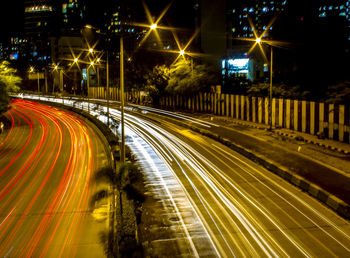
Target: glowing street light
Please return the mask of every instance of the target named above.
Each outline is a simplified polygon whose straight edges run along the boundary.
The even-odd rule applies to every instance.
[[[40,74],[38,69],[37,71],[37,75],[38,89],[38,94],[40,91]],[[30,74],[31,73],[34,73],[35,71],[34,67],[32,65],[29,69]]]
[[[79,59],[78,61],[78,58],[74,58],[74,63],[78,63]]]
[[[272,129],[272,90],[273,68],[273,44],[281,44],[281,42],[277,42],[269,40],[263,39],[265,40],[262,39],[265,35],[270,29],[273,24],[276,21],[277,17],[276,15],[270,22],[264,31],[259,36],[252,21],[250,17],[248,15],[248,20],[254,34],[254,38],[237,38],[241,40],[253,41],[254,43],[251,47],[247,53],[248,54],[250,54],[255,48],[258,45],[264,58],[266,61],[268,60],[262,45],[264,43],[270,46],[271,51],[270,62],[270,79],[269,98],[269,129]]]
[[[179,53],[180,56],[182,56],[186,53],[185,52],[184,50],[180,50]]]
[[[153,24],[149,27],[153,30],[155,30],[157,28],[157,24],[153,23],[155,24]]]
[[[249,52],[251,52],[251,51],[255,46],[257,44],[261,50],[263,55],[264,55],[265,59],[267,59],[264,51],[261,45],[263,42],[269,45],[271,50],[270,55],[271,53],[270,60],[270,78],[269,97],[269,128],[271,131],[272,127],[272,93],[273,67],[273,48],[271,44],[268,44],[268,41],[263,41],[262,42],[261,37],[256,37],[254,46],[253,46]]]
[[[94,50],[91,48],[89,48],[89,52],[92,53],[93,53]]]

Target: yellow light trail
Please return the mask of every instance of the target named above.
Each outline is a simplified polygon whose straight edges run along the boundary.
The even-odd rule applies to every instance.
[[[191,204],[190,206],[201,220],[205,228],[200,235],[202,239],[209,237],[214,246],[215,252],[222,256],[268,256],[272,257],[287,256],[303,256],[310,257],[322,255],[329,256],[348,256],[350,252],[350,243],[349,224],[340,218],[333,222],[334,214],[314,200],[276,176],[238,155],[228,148],[207,138],[202,139],[198,134],[188,131],[183,132],[183,128],[174,125],[164,120],[160,124],[126,113],[127,133],[129,129],[136,135],[143,139],[143,143],[133,135],[130,145],[134,144],[158,176],[156,182],[153,174],[148,174],[150,170],[144,170],[151,185],[160,186],[167,188],[167,193],[176,211],[176,206],[187,198]],[[176,225],[182,228],[192,255],[201,251],[196,248],[196,238],[191,235],[192,225],[184,223],[180,207],[176,213],[180,219]],[[194,120],[183,115],[151,108],[143,107],[145,111],[171,115],[174,118],[178,118],[206,126],[210,131],[211,123]],[[178,195],[170,189],[175,185],[174,181],[166,181],[173,177],[182,188],[186,198],[178,200]],[[119,119],[121,113],[114,109],[110,109],[111,114],[115,119]],[[104,119],[97,111],[92,115],[99,115],[100,119]]]

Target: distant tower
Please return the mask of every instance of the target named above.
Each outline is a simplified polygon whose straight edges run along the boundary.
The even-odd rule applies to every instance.
[[[201,43],[201,50],[208,55],[207,63],[208,62],[216,67],[219,72],[220,66],[220,61],[225,55],[227,47],[226,34],[226,0],[212,1],[214,0],[202,0],[200,3],[200,17],[201,29],[200,33]]]
[[[347,40],[350,42],[350,0],[322,0],[319,2],[318,11],[318,17],[326,23],[331,19],[338,19],[339,21],[344,23],[346,30],[346,32],[345,30]]]
[[[65,0],[62,4],[61,9],[62,29],[64,34],[78,34],[80,33],[80,29],[84,26],[85,17],[85,13],[86,9],[84,4],[83,1],[79,0]]]
[[[28,60],[33,63],[39,67],[44,65],[50,58],[50,43],[48,39],[49,35],[55,31],[56,25],[55,20],[57,13],[57,4],[52,0],[40,0],[42,1],[24,0],[24,34],[28,41],[30,45],[31,52],[29,55]]]
[[[231,31],[232,38],[243,37],[249,38],[253,38],[254,36],[253,32],[248,20],[248,16],[250,17],[259,35],[265,30],[269,23],[278,13],[283,11],[287,2],[286,0],[263,1],[264,0],[249,0],[251,1],[246,1],[242,4],[231,3],[231,6],[229,6],[228,15],[228,19],[231,21],[232,27],[227,29]],[[272,30],[273,26],[269,29]],[[268,36],[269,33],[265,34]]]
[[[48,35],[53,24],[55,16],[56,8],[54,1],[50,0],[35,1],[31,0],[24,0],[24,27],[25,35],[30,38],[37,39],[43,38]]]

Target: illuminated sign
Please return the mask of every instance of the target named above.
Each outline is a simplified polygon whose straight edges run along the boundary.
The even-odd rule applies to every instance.
[[[43,5],[41,6],[36,6],[26,7],[25,10],[26,13],[44,12],[50,12],[52,11],[52,7],[50,6]]]
[[[82,74],[83,80],[87,80],[87,69],[85,68],[82,69]]]
[[[227,65],[226,69],[227,69],[235,73],[248,73],[248,70],[249,58],[238,58],[234,59],[228,59],[227,61]]]
[[[33,80],[44,79],[44,73],[42,72],[38,73],[36,72],[34,73],[28,73],[28,78],[29,80]]]
[[[18,53],[12,53],[14,54],[10,54],[10,60],[17,60],[18,58]]]

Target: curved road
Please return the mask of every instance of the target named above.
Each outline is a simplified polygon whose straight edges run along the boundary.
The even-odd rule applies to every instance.
[[[104,257],[103,249],[99,241],[99,232],[106,230],[107,221],[99,222],[92,216],[89,206],[89,199],[97,187],[92,177],[97,170],[109,164],[105,148],[106,144],[93,125],[72,113],[29,101],[15,100],[12,104],[12,109],[6,114],[13,124],[7,134],[0,135],[0,257]]]
[[[167,218],[171,223],[170,227],[174,232],[173,239],[159,239],[149,244],[151,248],[164,251],[160,256],[210,257],[216,256],[229,257],[237,256],[260,257],[346,257],[350,256],[350,223],[308,195],[279,177],[216,141],[175,124],[169,118],[198,123],[210,130],[213,124],[174,113],[141,107],[134,112],[128,112],[125,116],[127,137],[126,142],[134,152],[144,170],[148,189],[156,195],[167,214]],[[111,116],[120,119],[120,111],[110,108]],[[105,116],[101,115],[100,120],[106,120]],[[157,249],[160,245],[164,246],[163,250]],[[135,111],[133,107],[129,111]]]
[[[182,229],[186,245],[179,243],[184,249],[192,251],[183,251],[193,256],[206,256],[217,255],[225,257],[240,256],[258,257],[262,256],[273,257],[285,256],[328,257],[335,256],[346,257],[350,255],[350,224],[317,201],[277,176],[223,145],[215,141],[170,122],[161,115],[152,114],[142,111],[126,115],[126,123],[132,132],[129,132],[128,143],[135,151],[141,150],[139,138],[143,139],[144,145],[150,146],[159,160],[157,166],[151,159],[155,159],[143,151],[139,152],[144,154],[142,162],[149,163],[148,172],[155,165],[159,168],[163,165],[163,171],[158,171],[159,178],[155,179],[155,174],[148,173],[149,184],[164,185],[171,175],[185,189],[185,196],[190,202],[186,210],[183,206],[184,197],[178,198],[179,194],[175,190],[165,207],[171,202],[176,206],[174,210],[179,215],[177,227]],[[200,218],[204,230],[193,230],[193,224],[198,228],[195,220],[188,220],[188,212]],[[212,124],[196,120],[192,122],[201,123],[210,130]],[[171,193],[174,183],[170,183],[166,191]]]

